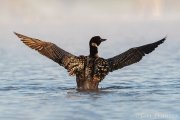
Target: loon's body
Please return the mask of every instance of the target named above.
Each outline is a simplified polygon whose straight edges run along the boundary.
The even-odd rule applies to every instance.
[[[79,57],[82,58],[84,62],[84,64],[83,69],[82,69],[76,73],[76,80],[78,89],[92,89],[90,90],[94,89],[98,89],[99,82],[104,79],[106,75],[107,75],[109,71],[109,67],[108,63],[105,59],[98,57],[92,58],[88,56],[83,56]]]
[[[135,47],[130,49],[123,53],[111,58],[107,59],[102,58],[98,56],[98,47],[101,43],[102,42],[106,40],[107,39],[102,39],[98,36],[96,36],[92,37],[89,43],[90,53],[88,56],[76,56],[72,54],[65,51],[54,44],[49,42],[45,42],[37,39],[28,37],[17,33],[15,33],[21,40],[24,43],[31,48],[36,50],[43,55],[51,59],[58,64],[68,70],[70,76],[71,75],[76,75],[77,89],[82,90],[97,90],[98,88],[99,82],[101,82],[109,72],[112,72],[116,70],[120,69],[124,67],[140,61],[145,54],[148,54],[152,52],[156,47],[164,42],[166,38],[164,38],[156,42],[138,47]]]

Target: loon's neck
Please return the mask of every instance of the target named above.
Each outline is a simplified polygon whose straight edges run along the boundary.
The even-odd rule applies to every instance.
[[[90,55],[88,56],[93,57],[98,57],[98,48],[94,46],[90,46]]]

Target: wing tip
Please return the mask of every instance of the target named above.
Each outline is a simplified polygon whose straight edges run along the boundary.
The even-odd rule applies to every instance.
[[[16,35],[18,35],[18,33],[16,32],[12,32]]]
[[[12,32],[18,37],[21,38],[22,36],[22,35],[16,32]]]
[[[156,42],[142,46],[136,48],[140,49],[139,50],[145,54],[148,54],[155,50],[157,47],[163,43],[164,43],[164,42],[167,38],[167,34],[165,37],[160,40],[159,40]]]
[[[167,38],[167,36],[166,36],[160,40],[156,42],[157,46],[163,43],[164,43]]]
[[[166,40],[168,36],[167,35],[162,39],[160,40],[162,44],[165,40]]]

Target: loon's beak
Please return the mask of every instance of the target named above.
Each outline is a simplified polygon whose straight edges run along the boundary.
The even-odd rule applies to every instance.
[[[101,39],[101,42],[103,42],[107,40],[108,39]]]

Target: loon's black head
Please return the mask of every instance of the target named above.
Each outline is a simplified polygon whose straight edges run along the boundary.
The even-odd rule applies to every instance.
[[[93,37],[92,37],[89,43],[90,46],[98,47],[101,43],[102,42],[106,40],[107,39],[103,39],[99,36],[95,36]]]
[[[99,36],[96,36],[92,37],[89,43],[90,49],[90,56],[93,57],[98,57],[98,47],[101,43],[102,42],[106,40],[107,39],[103,39]]]

